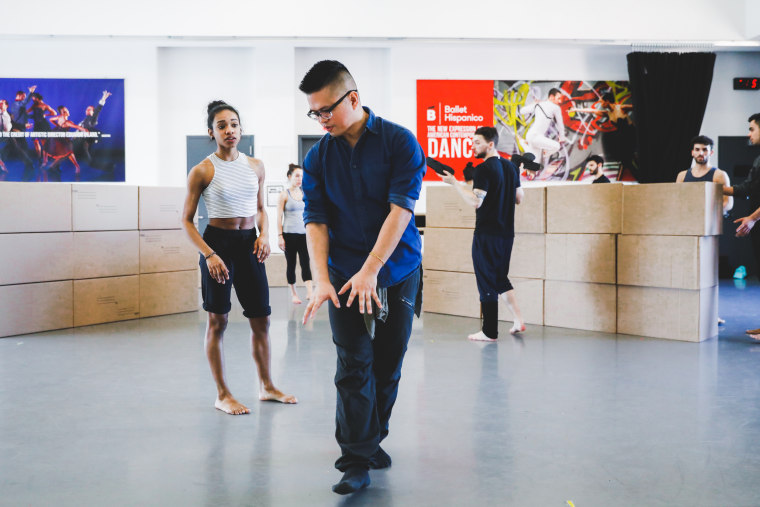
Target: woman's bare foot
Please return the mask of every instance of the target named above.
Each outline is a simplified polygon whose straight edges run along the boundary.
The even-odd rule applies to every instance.
[[[267,390],[265,389],[261,389],[259,395],[259,399],[262,401],[274,401],[286,404],[295,404],[298,402],[296,397],[292,395],[285,394],[273,387],[273,388]]]
[[[519,324],[515,323],[509,332],[513,335],[515,335],[518,333],[523,332],[527,329],[526,328],[524,324],[517,325]]]
[[[215,408],[229,414],[234,415],[238,415],[249,414],[250,410],[231,396],[221,399],[217,398],[215,402]]]
[[[468,339],[472,341],[497,342],[496,341],[498,340],[494,338],[490,338],[484,334],[482,330],[478,332],[470,335],[468,335]]]
[[[301,304],[302,302],[300,298],[297,295],[293,295],[291,301],[294,304]]]

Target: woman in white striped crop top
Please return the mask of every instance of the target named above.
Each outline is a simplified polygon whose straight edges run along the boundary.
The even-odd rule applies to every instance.
[[[218,393],[215,408],[234,415],[250,413],[249,409],[233,397],[225,382],[223,354],[223,335],[231,306],[231,289],[233,285],[244,314],[248,318],[252,332],[252,349],[259,376],[259,399],[296,403],[296,397],[283,393],[274,386],[270,376],[269,325],[270,307],[268,285],[264,263],[270,252],[268,240],[268,218],[264,205],[263,186],[265,175],[263,163],[238,151],[237,147],[241,134],[240,118],[236,109],[222,101],[209,103],[207,125],[210,138],[216,142],[216,150],[190,171],[188,178],[188,191],[183,209],[182,225],[190,240],[200,252],[199,264],[201,269],[203,308],[209,313],[205,339],[205,350]],[[193,222],[198,203],[202,195],[209,214],[209,224],[202,237]]]

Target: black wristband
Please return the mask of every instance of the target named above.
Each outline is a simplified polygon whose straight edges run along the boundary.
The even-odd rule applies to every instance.
[[[207,255],[203,256],[205,257],[205,260],[207,260],[211,257],[215,255],[217,255],[215,251],[213,251]]]

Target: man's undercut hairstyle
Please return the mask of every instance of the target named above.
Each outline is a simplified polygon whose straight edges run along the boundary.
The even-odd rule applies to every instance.
[[[499,137],[497,131],[494,127],[483,126],[478,128],[473,135],[479,135],[483,137],[486,142],[493,142],[495,147],[498,143]]]
[[[714,142],[708,137],[703,135],[699,135],[691,139],[691,148],[693,149],[696,144],[702,144],[710,147],[711,150],[714,145]]]
[[[603,166],[604,162],[603,158],[599,155],[592,155],[590,156],[589,156],[586,162],[586,163],[594,161],[599,167]]]
[[[303,78],[299,86],[299,90],[306,94],[315,93],[329,86],[339,85],[347,81],[353,83],[348,86],[346,90],[356,88],[353,78],[347,68],[341,62],[334,60],[322,60],[313,65]]]
[[[613,93],[609,91],[606,91],[601,97],[601,99],[605,102],[610,103],[614,103],[616,102],[615,97]]]
[[[559,89],[555,88],[551,88],[548,93],[548,97],[552,97],[557,94],[561,93],[561,91]]]
[[[760,126],[760,113],[755,113],[749,117],[748,122],[750,122],[754,121],[756,124],[756,125]]]

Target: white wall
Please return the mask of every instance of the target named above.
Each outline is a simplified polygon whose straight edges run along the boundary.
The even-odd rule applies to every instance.
[[[751,91],[745,90],[733,90],[733,77],[741,77],[760,76],[760,53],[718,53],[714,69],[713,80],[702,126],[702,133],[713,139],[717,144],[719,136],[746,136],[748,132],[748,117],[752,114],[760,112],[760,90]],[[717,165],[719,146],[712,158],[713,163]]]
[[[217,99],[224,100],[238,109],[244,129],[248,130],[248,118],[253,118],[255,110],[254,89],[254,49],[247,48],[158,47],[157,51],[158,69],[158,84],[152,94],[158,97],[158,110],[152,116],[158,127],[159,156],[155,174],[141,174],[140,183],[173,186],[184,186],[187,178],[186,135],[208,135],[206,108],[208,103]],[[152,165],[149,161],[141,159],[140,165]],[[215,145],[209,142],[209,153],[215,150]],[[128,173],[134,169],[136,164],[129,164]],[[127,110],[132,105],[126,101]]]
[[[328,3],[316,3],[310,0],[281,0],[277,2],[234,0],[219,4],[198,0],[185,0],[181,2],[146,0],[102,0],[96,4],[88,0],[36,0],[33,7],[34,21],[6,23],[2,27],[6,34],[29,34],[173,36],[252,37],[399,37],[527,39],[700,40],[732,40],[745,38],[745,4],[757,0],[647,0],[618,4],[602,0],[586,0],[574,3],[563,0],[545,0],[533,4],[518,0],[481,0],[476,3],[447,0],[432,2],[420,0],[339,0]],[[8,1],[3,7],[3,17],[10,20],[29,19],[29,3]]]
[[[208,101],[222,97],[240,109],[246,132],[255,135],[255,154],[266,163],[268,183],[284,183],[287,164],[298,159],[297,135],[322,134],[318,124],[305,117],[306,100],[297,87],[303,75],[315,61],[328,58],[342,60],[356,77],[363,102],[382,116],[416,130],[416,79],[541,79],[626,80],[627,74],[626,54],[632,49],[624,46],[555,43],[449,41],[443,42],[321,40],[308,43],[299,39],[263,41],[212,40],[199,47],[198,41],[88,38],[26,38],[3,40],[3,75],[8,77],[125,78],[126,176],[128,184],[184,186],[186,176],[185,135],[205,135],[205,108]],[[732,77],[760,75],[760,50],[753,52],[719,52],[702,132],[714,138],[724,135],[745,135],[747,115],[760,110],[760,92],[732,91]],[[275,208],[269,208],[270,220],[276,219]],[[417,209],[424,209],[424,195]]]

